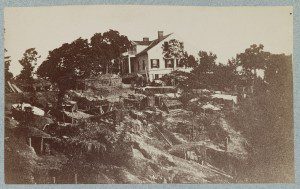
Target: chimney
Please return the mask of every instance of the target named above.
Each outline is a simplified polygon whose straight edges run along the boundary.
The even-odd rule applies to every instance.
[[[143,40],[145,42],[149,42],[149,37],[144,37]]]
[[[163,39],[163,31],[158,31],[158,38],[159,40]]]

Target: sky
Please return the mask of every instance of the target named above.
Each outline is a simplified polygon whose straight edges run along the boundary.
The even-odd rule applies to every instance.
[[[4,13],[4,26],[5,30],[4,39],[4,46],[8,51],[6,55],[10,55],[12,60],[10,71],[15,75],[19,73],[22,68],[18,61],[22,56],[26,49],[35,47],[41,57],[38,62],[38,66],[47,58],[48,52],[60,46],[64,43],[69,43],[80,37],[89,39],[96,33],[102,33],[111,29],[117,30],[122,34],[127,36],[131,40],[142,40],[143,37],[148,37],[152,40],[157,38],[157,31],[164,31],[164,34],[173,33],[184,43],[185,48],[190,54],[197,55],[200,50],[211,51],[217,55],[217,62],[226,63],[231,57],[235,57],[237,53],[241,53],[252,44],[263,44],[265,50],[274,53],[279,53],[292,54],[293,50],[293,7],[200,7],[184,6],[114,5],[96,5],[80,6],[76,6],[66,6],[5,8]]]

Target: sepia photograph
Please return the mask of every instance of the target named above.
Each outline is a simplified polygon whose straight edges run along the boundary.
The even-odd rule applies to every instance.
[[[226,7],[157,5],[69,5],[65,6],[5,7],[3,12],[4,56],[4,169],[4,184],[164,184],[295,183],[293,92],[293,6],[230,6]]]

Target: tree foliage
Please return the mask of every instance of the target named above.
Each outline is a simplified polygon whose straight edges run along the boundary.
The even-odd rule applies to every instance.
[[[44,77],[49,79],[53,82],[59,84],[62,79],[63,78],[68,76],[74,79],[83,77],[88,74],[90,68],[89,65],[89,45],[87,39],[80,38],[70,43],[65,43],[60,47],[50,51],[48,56],[46,60],[38,67],[37,73],[40,77]]]
[[[217,56],[211,52],[208,53],[204,51],[201,51],[198,53],[200,62],[191,72],[190,80],[192,83],[196,83],[192,86],[195,88],[207,88],[207,87],[215,85],[216,83],[215,84],[216,81],[214,72],[217,66],[216,63]]]
[[[59,94],[58,103],[61,104],[64,95],[66,91],[75,87],[77,79],[83,78],[89,74],[92,68],[91,67],[90,51],[89,44],[87,39],[78,38],[71,43],[65,43],[60,47],[50,51],[48,56],[46,60],[40,65],[37,71],[38,76],[48,79],[53,83],[56,83],[58,88],[60,92]]]
[[[185,51],[183,56],[179,61],[179,66],[182,67],[184,66],[189,68],[193,68],[197,66],[198,64],[197,60],[196,59],[193,55],[190,55],[186,52]]]
[[[198,64],[198,63],[194,56],[193,55],[189,55],[186,53],[185,57],[188,57],[185,59],[184,60],[183,64],[188,67],[192,67],[193,68],[197,66]]]
[[[290,83],[292,83],[292,71],[291,73],[292,67],[292,63],[291,65],[292,60],[292,56],[290,55],[288,56],[284,54],[272,54],[267,62],[265,67],[264,78],[267,83],[275,89],[281,89],[285,87],[290,86]]]
[[[164,58],[169,59],[180,59],[184,58],[186,52],[184,51],[184,47],[182,42],[179,42],[179,41],[175,39],[172,39],[168,41],[164,43],[163,43],[162,47],[163,51],[163,54]]]
[[[173,85],[175,83],[177,87],[186,91],[190,88],[190,84],[193,84],[189,82],[190,76],[190,74],[186,72],[182,71],[174,70],[176,71],[172,71],[170,74],[162,75],[164,76],[160,79],[163,81],[168,85]]]
[[[23,68],[20,73],[16,78],[18,81],[25,82],[28,84],[32,83],[33,81],[34,67],[36,66],[38,58],[40,58],[37,51],[36,52],[35,48],[29,48],[24,52],[23,57],[19,62]]]
[[[179,66],[182,67],[184,66],[189,67],[195,67],[197,64],[197,62],[194,56],[193,55],[189,55],[184,49],[184,47],[183,42],[181,42],[175,39],[172,39],[168,41],[164,43],[163,43],[162,47],[163,51],[163,57],[166,59],[175,59],[179,60]]]
[[[259,69],[264,69],[266,65],[266,64],[270,57],[270,53],[263,50],[264,46],[261,44],[259,45],[253,44],[242,53],[238,54],[237,55],[236,59],[239,65],[241,65],[245,72],[253,72],[256,76],[256,71]]]
[[[253,182],[292,182],[294,178],[293,124],[293,107],[292,56],[283,54],[273,54],[263,50],[263,45],[252,45],[242,53],[238,54],[236,58],[229,59],[227,64],[216,64],[216,54],[201,51],[199,54],[200,60],[200,64],[194,68],[190,74],[186,74],[186,78],[177,85],[185,91],[183,97],[189,96],[191,89],[202,88],[220,90],[227,88],[233,89],[234,85],[253,88],[253,93],[248,93],[246,98],[240,101],[236,114],[230,114],[230,119],[237,129],[242,131],[252,146],[249,157],[248,167],[242,171],[244,175]],[[257,70],[263,70],[260,76]],[[175,73],[171,73],[170,77]],[[268,164],[264,163],[268,160]]]
[[[228,89],[233,89],[235,84],[236,85],[239,84],[239,77],[237,70],[237,64],[234,58],[230,60],[228,60],[227,64],[220,64],[215,66],[213,70],[213,74],[212,74],[214,79],[213,80],[214,85],[218,86],[218,89],[223,90],[227,88]]]
[[[196,71],[203,74],[208,73],[212,71],[216,65],[216,63],[217,55],[211,52],[207,53],[209,52],[203,51],[199,51],[198,55],[199,55],[200,64],[195,69]]]
[[[272,54],[270,53],[267,60],[264,65],[264,78],[262,79],[256,78],[252,84],[254,88],[254,95],[242,102],[239,109],[237,117],[238,122],[237,124],[252,144],[254,152],[252,158],[252,163],[247,171],[252,182],[292,182],[294,178],[294,171],[293,124],[293,93],[292,70],[292,55],[287,56],[283,54]],[[268,164],[264,163],[268,160]]]
[[[92,67],[96,69],[95,71],[102,71],[103,73],[107,73],[111,72],[115,73],[120,71],[120,67],[122,63],[122,53],[126,52],[129,48],[130,48],[131,44],[127,37],[114,30],[109,30],[109,31],[102,33],[104,34],[98,33],[94,34],[92,38],[91,39],[91,49],[94,63]]]
[[[37,71],[38,76],[49,79],[52,83],[56,83],[59,90],[59,105],[66,91],[75,87],[77,79],[83,79],[88,77],[110,72],[117,73],[119,66],[122,61],[122,54],[130,47],[130,43],[126,36],[120,35],[118,31],[110,30],[102,34],[97,32],[91,39],[90,44],[87,39],[79,38],[70,43],[66,43],[59,47],[49,52],[47,59],[40,65]]]
[[[4,66],[5,72],[5,81],[10,81],[13,77],[13,75],[9,70],[10,65],[11,61],[10,56],[5,56],[4,58],[5,68]],[[4,49],[5,53],[7,53],[7,51],[8,50]]]

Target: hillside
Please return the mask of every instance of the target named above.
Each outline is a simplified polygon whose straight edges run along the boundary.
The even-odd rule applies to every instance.
[[[91,119],[78,121],[76,125],[67,127],[54,124],[60,119],[51,113],[41,117],[35,117],[29,127],[33,127],[52,136],[44,139],[48,151],[41,152],[33,147],[28,146],[27,138],[39,137],[31,133],[27,134],[22,131],[23,125],[11,119],[15,115],[10,113],[11,108],[7,107],[6,119],[15,126],[9,128],[10,124],[6,124],[5,159],[12,161],[12,157],[22,159],[26,164],[20,163],[16,169],[12,169],[5,179],[7,183],[124,183],[229,183],[238,181],[241,168],[247,161],[248,156],[246,139],[230,125],[225,114],[225,110],[207,113],[203,113],[201,107],[204,102],[200,100],[200,95],[197,101],[188,101],[189,105],[183,103],[180,108],[171,108],[165,111],[155,106],[143,106],[143,97],[130,93],[134,97],[129,97],[128,89],[118,89],[119,94],[123,94],[124,101],[114,100],[113,104],[122,115],[120,122],[115,122],[115,118],[110,116],[103,117],[95,115]],[[89,91],[83,93],[70,91],[68,97],[71,101],[87,97],[111,99],[116,98],[114,94],[103,97],[97,97],[98,92]],[[56,102],[48,98],[53,98],[53,95],[41,95],[37,94],[37,101]],[[41,120],[47,118],[53,124],[47,129],[43,128]],[[19,102],[11,96],[7,95],[7,106]],[[140,104],[138,108],[125,101],[133,98]],[[6,167],[12,166],[10,162],[6,161]],[[17,173],[26,177],[14,177]],[[196,109],[190,110],[192,105],[196,105]],[[219,103],[220,107],[225,105]],[[213,102],[209,97],[208,101]],[[128,91],[123,93],[122,90]]]

